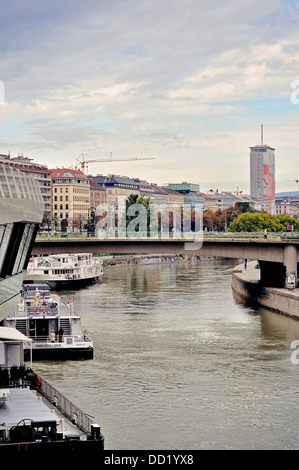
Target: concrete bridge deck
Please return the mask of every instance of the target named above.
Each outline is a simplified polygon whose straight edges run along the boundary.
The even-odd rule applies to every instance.
[[[178,239],[170,238],[165,239],[145,238],[134,239],[130,238],[102,238],[91,237],[89,238],[61,238],[37,239],[33,247],[32,255],[38,255],[87,252],[95,254],[152,254],[171,255],[190,254],[200,256],[210,256],[250,260],[258,260],[261,272],[261,283],[265,286],[280,287],[295,274],[296,287],[299,257],[299,242],[295,240],[263,239],[245,239],[211,238],[205,237],[203,241],[187,241],[182,238]]]
[[[100,239],[93,237],[88,238],[54,238],[36,239],[32,252],[33,255],[38,255],[67,253],[90,252],[96,254],[121,254],[156,253],[176,255],[179,254],[191,254],[205,256],[218,256],[230,258],[254,260],[261,260],[265,261],[283,263],[285,258],[285,250],[289,247],[293,247],[293,254],[296,250],[296,262],[299,262],[299,241],[272,239],[268,240],[260,239],[254,239],[204,238],[202,243],[196,242],[192,243],[182,239],[130,239],[108,238]]]

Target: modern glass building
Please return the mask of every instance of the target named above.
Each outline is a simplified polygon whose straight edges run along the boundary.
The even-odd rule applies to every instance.
[[[174,184],[172,183],[168,184],[168,187],[173,190],[177,191],[181,193],[187,194],[194,193],[198,193],[200,190],[200,188],[198,184],[184,182],[182,183]]]

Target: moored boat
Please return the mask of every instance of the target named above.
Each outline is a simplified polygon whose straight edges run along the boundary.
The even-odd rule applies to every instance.
[[[24,280],[25,282],[40,283],[48,283],[52,289],[57,289],[72,286],[90,284],[94,283],[100,279],[103,274],[103,261],[90,253],[81,253],[77,254],[56,254],[45,256],[34,257],[30,258]]]
[[[82,359],[93,359],[93,344],[90,338],[82,330],[81,320],[78,314],[75,313],[73,304],[68,301],[67,303],[62,302],[59,295],[51,291],[48,285],[29,284],[23,286],[21,294],[21,300],[14,312],[7,316],[2,322],[5,327],[15,328],[26,336],[32,340],[32,360],[55,359],[75,360]],[[25,360],[29,360],[30,348],[24,348]]]
[[[84,452],[91,453],[98,453],[104,449],[104,439],[99,425],[88,415],[81,410],[71,401],[24,363],[22,356],[24,345],[28,343],[28,338],[14,328],[0,327],[0,362],[1,366],[0,373],[0,451],[1,455],[27,456],[38,455],[54,455],[58,458],[58,453],[65,457]]]
[[[31,351],[33,340],[14,328],[0,327],[0,456],[11,456],[15,465],[19,455],[22,459],[21,465],[24,465],[26,455],[30,460],[30,466],[34,462],[33,458],[37,456],[50,456],[56,460],[62,455],[69,458],[77,452],[81,455],[86,451],[90,457],[92,451],[96,453],[104,449],[104,439],[99,426],[86,414],[46,381],[35,374],[33,370],[28,370],[24,364],[24,350]],[[38,227],[42,220],[44,209],[44,204],[38,183],[30,176],[4,164],[0,164],[0,320],[5,319],[21,302],[21,288]]]

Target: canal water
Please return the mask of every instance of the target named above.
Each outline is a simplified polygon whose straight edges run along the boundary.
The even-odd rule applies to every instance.
[[[33,368],[102,426],[106,449],[121,450],[299,449],[298,432],[299,365],[293,364],[291,342],[299,339],[299,322],[265,310],[248,307],[235,300],[231,288],[231,274],[236,261],[206,260],[145,265],[106,267],[102,283],[73,291],[60,293],[63,300],[69,299],[75,303],[83,325],[94,342],[94,359],[89,361],[35,362]]]

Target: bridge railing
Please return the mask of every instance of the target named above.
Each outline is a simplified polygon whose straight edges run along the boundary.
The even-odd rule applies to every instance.
[[[37,240],[69,239],[80,239],[97,238],[95,232],[77,231],[79,232],[44,232],[37,234]],[[229,232],[203,231],[203,239],[207,238],[244,239],[264,239],[264,232]],[[170,232],[168,235],[168,233],[160,234],[153,239],[171,239],[178,238]],[[268,239],[280,239],[282,232],[269,232],[267,236]],[[102,239],[108,239],[113,238],[117,239],[134,238],[121,234],[120,236],[116,233],[114,237],[109,237],[109,234]],[[143,236],[136,237],[144,239],[153,237],[147,237],[146,234],[140,234]]]

